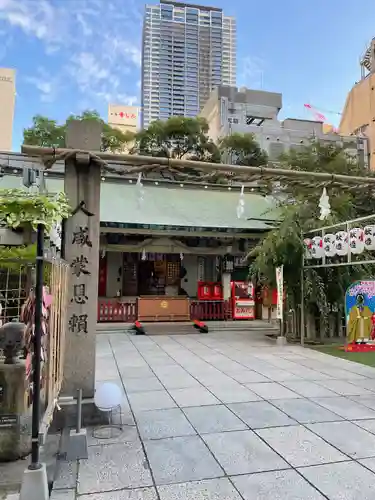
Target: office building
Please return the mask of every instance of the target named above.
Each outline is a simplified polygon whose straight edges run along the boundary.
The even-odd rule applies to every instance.
[[[108,124],[112,127],[119,129],[123,133],[129,132],[136,133],[139,127],[139,107],[135,106],[118,105],[110,104],[108,106]]]
[[[220,86],[212,92],[200,115],[206,119],[209,125],[209,136],[215,142],[233,133],[252,133],[255,137],[261,148],[267,152],[271,161],[277,161],[281,154],[292,148],[296,150],[309,144],[312,138],[344,147],[347,152],[355,157],[366,166],[368,166],[368,142],[365,137],[339,135],[332,132],[325,133],[323,122],[288,118],[282,121],[277,118],[282,106],[282,94],[278,93],[226,86]]]
[[[224,15],[222,9],[189,4],[170,0],[161,0],[159,5],[146,5],[143,32],[142,71],[142,126],[146,128],[151,121],[177,116],[195,117],[203,107],[213,89],[221,84],[236,85],[236,19]]]
[[[0,68],[0,151],[7,152],[12,151],[13,121],[14,117],[15,101],[16,92],[15,87],[15,69]]]
[[[125,134],[136,134],[139,129],[139,119],[140,115],[139,111],[139,107],[135,106],[108,104],[108,123],[111,127],[119,130]],[[129,140],[129,142],[126,142],[122,148],[116,152],[118,153],[130,153],[135,145],[135,140]]]
[[[339,128],[340,134],[351,135],[361,135],[368,138],[370,149],[369,154],[371,170],[375,170],[375,88],[375,37],[369,45],[360,61],[360,66],[361,74],[360,79],[353,87],[348,94],[341,118]]]

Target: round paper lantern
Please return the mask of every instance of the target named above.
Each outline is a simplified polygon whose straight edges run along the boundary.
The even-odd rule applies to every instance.
[[[323,244],[324,252],[327,257],[331,257],[335,256],[336,252],[335,244],[336,238],[334,234],[326,234],[323,239]]]
[[[318,236],[317,236],[312,239],[312,244],[311,253],[314,259],[320,259],[323,257],[324,253],[323,245],[323,241],[322,237]]]
[[[312,240],[310,239],[304,239],[304,253],[305,259],[309,260],[312,259],[312,251],[311,253],[312,247]]]
[[[375,250],[375,225],[364,226],[364,242],[366,250]]]
[[[348,233],[345,231],[340,231],[336,233],[335,238],[335,242],[336,254],[339,256],[343,256],[347,255],[349,250]]]
[[[364,232],[362,228],[354,228],[350,230],[349,235],[349,244],[351,253],[355,254],[359,254],[363,252],[365,247],[364,236]]]
[[[99,386],[95,393],[94,401],[96,406],[101,410],[108,411],[113,409],[120,405],[123,398],[122,392],[120,388],[116,383],[106,382]]]

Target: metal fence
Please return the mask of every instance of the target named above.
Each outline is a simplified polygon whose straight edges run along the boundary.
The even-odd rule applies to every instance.
[[[43,412],[41,422],[41,433],[48,429],[62,384],[64,359],[68,281],[69,277],[67,263],[61,259],[53,258],[44,261],[44,274],[42,328],[42,350],[41,354],[42,364],[40,385],[41,383],[42,404]],[[26,382],[28,394],[26,406],[31,406],[33,388],[32,383],[32,341],[34,333],[35,298],[33,285],[35,274],[34,263],[11,260],[0,260],[0,320],[1,324],[12,321],[19,321],[26,324],[24,339],[24,348],[21,356],[26,368]],[[2,354],[0,351],[0,364]]]
[[[305,311],[304,319],[305,327],[304,338],[307,343],[327,343],[339,341],[343,341],[346,336],[346,321],[342,303],[336,307],[332,308],[324,318],[322,314],[315,314]],[[286,336],[291,340],[301,342],[301,322],[300,307],[297,310],[291,309],[285,315],[284,327]]]
[[[46,427],[50,424],[49,420],[53,415],[53,411],[62,386],[65,348],[66,322],[68,279],[69,281],[68,266],[64,261],[55,259],[51,261],[50,268],[50,289],[51,299],[48,334],[47,343],[48,347],[47,352],[47,400],[48,404],[46,414]]]

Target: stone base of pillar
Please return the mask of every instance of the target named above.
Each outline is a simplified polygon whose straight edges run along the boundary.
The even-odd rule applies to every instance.
[[[20,495],[20,500],[49,500],[49,493],[46,468],[45,464],[41,464],[41,468],[34,470],[26,469],[23,477]]]

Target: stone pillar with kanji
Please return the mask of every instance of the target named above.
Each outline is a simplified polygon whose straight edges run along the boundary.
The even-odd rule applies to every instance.
[[[70,276],[68,294],[68,306],[66,343],[63,386],[62,391],[64,395],[75,396],[77,389],[82,389],[84,398],[93,398],[95,385],[95,361],[98,287],[98,275],[100,224],[100,189],[101,175],[100,166],[92,160],[89,154],[83,153],[78,153],[65,161],[65,192],[73,209],[71,217],[65,223],[65,258],[70,266]],[[66,140],[67,148],[83,151],[100,151],[102,125],[94,121],[70,121],[67,127]]]

